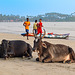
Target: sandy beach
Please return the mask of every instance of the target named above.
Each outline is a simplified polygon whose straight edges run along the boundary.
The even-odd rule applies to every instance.
[[[16,58],[11,58],[7,60],[5,60],[1,58],[0,59],[0,75],[75,75],[75,63],[68,64],[60,63],[46,63],[36,62],[36,60],[35,60],[37,56],[37,55],[38,54],[33,52],[33,58],[29,60],[28,59]],[[29,37],[29,40],[26,40],[26,37],[22,37],[21,35],[14,34],[0,33],[0,44],[3,39],[12,40],[21,40],[26,41],[26,42],[31,44],[32,48],[33,47],[33,43],[34,37]],[[67,45],[73,48],[73,49],[75,53],[75,40],[71,40],[59,39],[42,39],[45,40],[51,43],[56,44],[62,44]]]

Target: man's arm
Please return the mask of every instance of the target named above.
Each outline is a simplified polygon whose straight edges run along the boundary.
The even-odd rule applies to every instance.
[[[24,21],[23,26],[26,26],[26,22],[25,23]]]

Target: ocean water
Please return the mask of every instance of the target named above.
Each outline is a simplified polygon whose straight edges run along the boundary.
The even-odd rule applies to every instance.
[[[51,33],[52,32],[57,34],[61,34],[70,33],[70,37],[68,38],[71,40],[75,40],[75,22],[43,22],[44,30],[45,28],[46,32]],[[23,26],[23,22],[0,22],[0,33],[7,33],[16,34],[20,34],[25,32],[25,27]],[[29,28],[30,28],[29,32],[32,33],[33,31],[33,23],[35,22],[31,22],[31,24]]]

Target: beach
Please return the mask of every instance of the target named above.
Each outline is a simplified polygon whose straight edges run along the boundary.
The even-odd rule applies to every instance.
[[[44,63],[38,62],[36,61],[36,57],[38,57],[36,52],[33,52],[33,58],[31,59],[30,60],[25,58],[26,59],[18,58],[10,58],[6,60],[5,60],[2,58],[0,58],[0,75],[74,75],[75,73],[75,63],[67,64],[69,63],[63,64],[65,63]],[[26,40],[26,37],[24,37],[18,34],[3,33],[0,33],[0,44],[3,39],[12,40],[22,40],[30,44],[31,44],[32,48],[33,46],[34,37],[29,37],[29,40]],[[62,44],[72,47],[75,53],[75,40],[71,40],[59,39],[43,39],[43,41],[47,41],[53,44]]]
[[[75,0],[0,0],[0,75],[75,75]],[[47,62],[49,63],[46,63]]]

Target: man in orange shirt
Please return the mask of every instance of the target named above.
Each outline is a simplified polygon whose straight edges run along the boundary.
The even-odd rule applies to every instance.
[[[27,36],[27,40],[29,40],[28,37],[29,29],[30,23],[29,18],[27,18],[27,22],[26,20],[23,24],[23,27],[24,25],[26,30]]]

